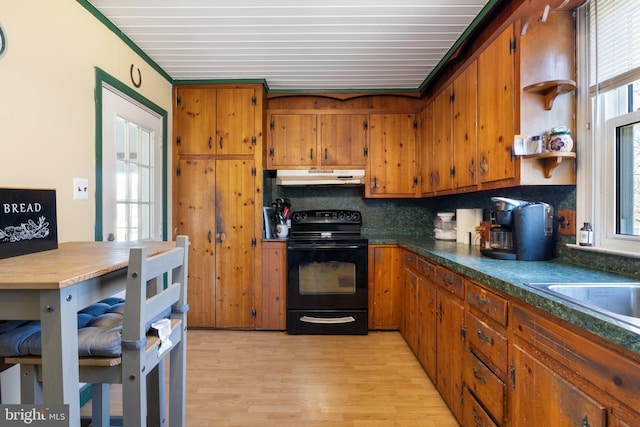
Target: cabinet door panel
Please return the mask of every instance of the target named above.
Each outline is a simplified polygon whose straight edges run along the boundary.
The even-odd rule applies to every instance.
[[[310,166],[315,164],[318,153],[316,148],[317,140],[317,127],[315,114],[273,114],[271,116],[268,161],[270,168],[283,167]]]
[[[254,236],[255,176],[252,175],[253,161],[247,160],[216,160],[216,209],[215,213],[216,229],[215,237],[216,249],[216,327],[227,327],[248,328],[255,326],[254,273],[255,247],[252,243]]]
[[[190,309],[187,314],[189,327],[215,327],[214,299],[215,295],[214,278],[214,266],[215,248],[213,243],[215,203],[215,160],[195,159],[197,160],[179,160],[180,173],[176,178],[178,191],[177,200],[177,234],[188,235],[190,240],[189,250],[188,289],[188,298]],[[194,193],[193,189],[198,187],[199,191]]]
[[[434,122],[438,124],[434,128],[434,167],[435,173],[433,190],[438,191],[449,190],[453,188],[453,159],[451,135],[452,131],[452,119],[451,86],[447,86],[436,98],[434,102]]]
[[[604,407],[592,399],[523,349],[516,345],[513,352],[515,374],[512,376],[515,380],[512,405],[513,425],[525,427],[536,426],[549,426],[568,427],[588,425],[592,427],[605,427],[606,412]]]
[[[369,329],[392,330],[397,330],[400,326],[400,317],[401,309],[400,304],[401,298],[401,287],[400,278],[401,274],[400,259],[400,249],[396,247],[373,247],[369,245],[369,266],[370,278],[369,282],[370,286],[369,293],[370,300],[369,309]]]
[[[437,351],[437,387],[445,400],[458,420],[462,420],[462,371],[463,367],[462,363],[463,347],[464,343],[461,332],[464,320],[464,308],[458,300],[446,292],[438,289]]]
[[[253,102],[255,95],[254,89],[244,89],[233,88],[229,89],[217,89],[216,137],[215,142],[217,154],[253,154],[255,150],[255,146],[253,144],[255,116],[255,105]]]
[[[462,188],[477,185],[477,67],[477,62],[473,61],[453,83],[454,100],[453,105],[453,140],[454,176],[454,188]]]
[[[215,153],[215,147],[214,143],[216,124],[216,89],[188,89],[180,88],[177,94],[180,100],[179,104],[176,107],[177,125],[176,136],[181,140],[177,148],[179,154],[211,154]]]
[[[263,283],[262,288],[262,329],[271,330],[286,330],[286,241],[262,241],[262,279]]]
[[[434,143],[434,102],[429,102],[420,115],[420,132],[418,140],[420,145],[419,149],[421,162],[420,168],[421,184],[421,191],[423,198],[432,195],[436,183],[435,178]]]
[[[417,123],[414,114],[371,114],[369,122],[369,142],[370,146],[368,183],[365,190],[365,196],[370,197],[376,195],[384,195],[390,197],[415,197],[417,189],[415,137]]]
[[[478,61],[478,138],[480,178],[482,183],[513,179],[515,175],[515,159],[513,155],[514,120],[515,120],[514,75],[515,54],[511,48],[511,41],[513,37],[513,27],[509,27],[484,51],[480,55]]]
[[[347,115],[337,114],[326,115],[320,115],[320,122],[321,132],[320,141],[321,143],[319,157],[321,165],[328,166],[343,166],[364,167],[366,163],[365,153],[367,133],[365,123],[367,119],[365,114],[351,114]]]
[[[418,275],[418,358],[426,372],[435,384],[437,376],[437,362],[436,321],[436,304],[437,294],[435,285],[431,280]]]

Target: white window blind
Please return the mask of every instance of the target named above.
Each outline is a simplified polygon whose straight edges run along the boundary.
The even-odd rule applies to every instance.
[[[596,90],[602,92],[631,82],[638,79],[640,71],[640,0],[592,0],[589,6],[591,33],[597,37],[591,37],[590,56],[597,59],[591,61],[590,80],[590,89],[593,94]]]

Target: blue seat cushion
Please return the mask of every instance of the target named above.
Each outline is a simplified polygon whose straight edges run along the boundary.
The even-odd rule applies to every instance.
[[[122,354],[122,339],[121,334],[124,317],[125,302],[123,298],[109,297],[83,309],[77,314],[78,328],[78,353],[80,357],[92,356],[109,357],[116,357]],[[16,356],[41,355],[41,329],[39,321],[0,321],[0,357]],[[172,309],[168,308],[145,326],[147,332],[154,321],[170,315]]]

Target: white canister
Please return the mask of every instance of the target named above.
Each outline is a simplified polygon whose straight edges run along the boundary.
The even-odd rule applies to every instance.
[[[564,126],[560,126],[552,129],[549,135],[548,144],[548,151],[569,152],[573,149],[573,141],[570,130]]]
[[[288,237],[289,231],[289,227],[285,224],[278,223],[277,225],[276,223],[276,236],[279,238],[283,239]]]

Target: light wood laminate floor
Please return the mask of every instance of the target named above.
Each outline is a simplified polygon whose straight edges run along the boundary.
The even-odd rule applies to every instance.
[[[189,330],[187,340],[187,426],[221,426],[225,427],[290,426],[372,427],[383,426],[458,427],[457,422],[417,360],[398,332],[371,332],[365,336],[340,336],[288,335],[284,332],[260,331]],[[119,390],[113,386],[114,413],[118,413]]]
[[[365,336],[335,336],[289,335],[283,332],[261,331],[192,331],[188,333],[187,426],[431,426],[438,427],[459,426],[451,413],[402,337],[396,332],[373,332]]]

